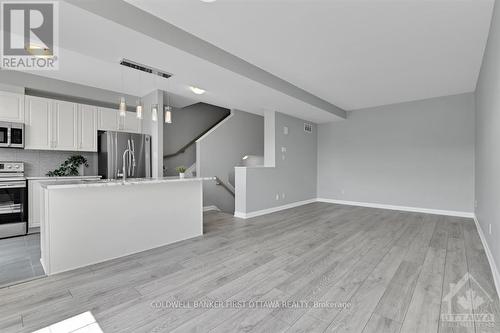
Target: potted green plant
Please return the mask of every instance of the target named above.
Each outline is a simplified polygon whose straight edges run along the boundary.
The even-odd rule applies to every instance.
[[[186,167],[182,166],[180,166],[176,168],[176,170],[179,174],[180,179],[181,178],[184,178],[185,176]]]
[[[87,167],[89,166],[87,160],[84,156],[80,155],[72,155],[67,160],[62,163],[58,169],[51,171],[47,172],[46,176],[53,177],[76,176],[80,176],[80,170],[82,166]]]

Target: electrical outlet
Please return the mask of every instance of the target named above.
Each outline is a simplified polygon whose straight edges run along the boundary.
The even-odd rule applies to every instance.
[[[281,198],[284,199],[285,199],[285,195],[284,191],[281,195]]]
[[[490,222],[489,227],[489,235],[493,234],[492,233],[492,225]]]
[[[281,152],[284,153],[287,151],[286,147],[281,147]]]
[[[288,135],[288,133],[289,131],[287,126],[285,126],[284,125],[283,130],[284,135]]]
[[[285,154],[282,154],[282,160],[285,160],[286,159]]]
[[[341,189],[341,194],[344,195],[345,194],[345,190],[343,189]]]
[[[280,198],[279,193],[277,193],[276,196],[276,200],[279,200]]]

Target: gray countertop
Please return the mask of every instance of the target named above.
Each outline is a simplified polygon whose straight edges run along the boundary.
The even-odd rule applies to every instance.
[[[34,176],[32,177],[24,177],[28,180],[53,180],[51,179],[58,180],[64,180],[77,179],[75,180],[82,179],[99,179],[102,177],[100,176],[58,176],[54,177],[44,176],[37,176],[39,177]]]
[[[125,186],[143,184],[153,184],[175,182],[209,181],[215,180],[215,177],[188,177],[184,178],[174,177],[163,177],[159,178],[131,178],[124,181],[120,179],[116,180],[103,179],[85,180],[84,179],[80,180],[76,179],[72,180],[59,180],[52,182],[47,181],[42,184],[43,188],[51,189],[68,188],[100,187],[113,186]]]

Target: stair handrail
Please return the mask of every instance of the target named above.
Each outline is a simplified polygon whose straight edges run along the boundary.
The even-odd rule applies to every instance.
[[[235,189],[230,185],[221,180],[219,177],[215,176],[214,178],[215,178],[216,185],[220,185],[221,186],[225,189],[233,196],[235,196]]]
[[[229,114],[222,118],[216,123],[212,126],[204,131],[179,149],[179,150],[174,153],[165,155],[164,154],[163,159],[173,157],[185,152],[185,151],[199,139],[207,133],[214,127],[216,126],[225,119],[231,115],[231,113],[229,113]]]

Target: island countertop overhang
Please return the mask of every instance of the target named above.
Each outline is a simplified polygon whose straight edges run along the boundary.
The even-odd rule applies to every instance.
[[[41,186],[47,189],[79,188],[94,187],[123,186],[166,183],[175,182],[186,182],[209,181],[215,180],[215,177],[191,177],[187,178],[171,177],[162,177],[158,178],[132,178],[124,181],[120,179],[114,180],[105,179],[93,180],[60,180],[56,182],[45,181]]]

